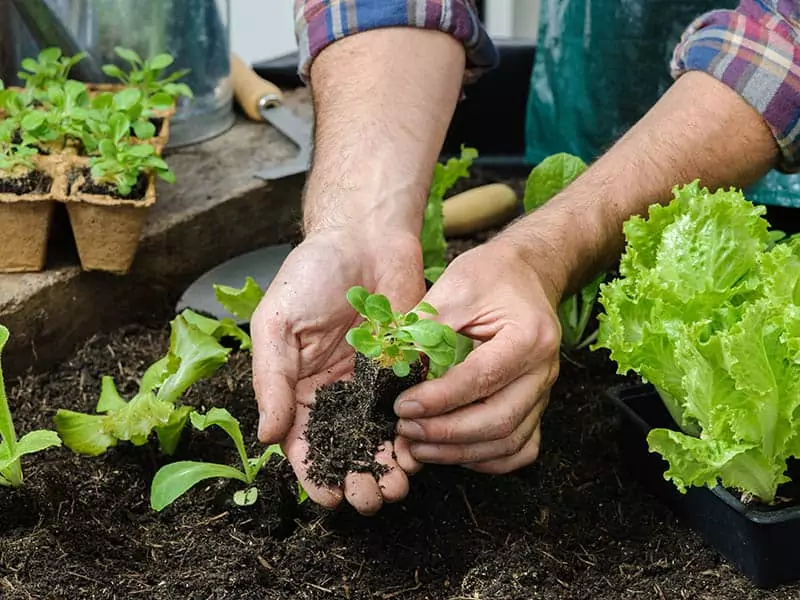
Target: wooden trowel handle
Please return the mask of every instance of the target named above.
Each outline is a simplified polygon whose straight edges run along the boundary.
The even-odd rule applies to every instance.
[[[272,83],[262,78],[239,57],[233,52],[230,57],[230,76],[235,98],[248,117],[255,121],[263,121],[264,118],[259,108],[272,106],[282,103],[283,99],[282,91]]]
[[[493,227],[502,225],[512,220],[518,214],[518,203],[516,194],[512,188],[504,184],[497,183],[482,186],[468,190],[445,200],[443,205],[444,227],[445,235],[457,237],[467,235]]]

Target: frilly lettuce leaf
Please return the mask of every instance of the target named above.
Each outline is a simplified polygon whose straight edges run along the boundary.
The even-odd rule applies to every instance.
[[[425,276],[428,281],[435,282],[441,275],[445,267],[445,257],[447,246],[444,233],[444,221],[443,210],[445,194],[456,184],[459,179],[469,177],[469,169],[479,153],[475,149],[462,146],[460,158],[451,158],[445,164],[439,163],[435,166],[433,178],[424,215],[420,239],[423,255],[423,263],[425,270]]]
[[[766,209],[749,203],[737,190],[722,190],[712,193],[695,183],[674,190],[674,200],[667,206],[652,206],[646,219],[634,216],[625,224],[626,250],[620,264],[620,278],[602,287],[600,302],[604,306],[597,346],[610,350],[620,373],[635,371],[655,386],[682,431],[653,430],[648,438],[651,451],[660,453],[671,465],[665,476],[683,491],[690,486],[711,486],[720,483],[771,504],[781,483],[786,482],[786,460],[800,454],[800,245],[795,239],[776,244],[763,215]]]

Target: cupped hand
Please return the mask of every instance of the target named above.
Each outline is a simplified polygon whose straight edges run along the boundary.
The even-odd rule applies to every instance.
[[[471,250],[455,259],[424,298],[440,311],[438,319],[477,341],[477,346],[462,363],[452,368],[441,378],[425,381],[402,394],[394,406],[399,417],[398,434],[410,455],[420,463],[457,464],[485,473],[498,474],[510,472],[533,462],[538,456],[540,441],[540,419],[549,399],[549,392],[558,375],[561,331],[556,311],[557,293],[548,287],[548,281],[521,257],[514,246],[498,239]]]
[[[425,293],[421,253],[418,237],[400,232],[383,231],[371,237],[366,231],[337,231],[312,234],[293,250],[272,282],[251,321],[253,348],[253,385],[259,409],[259,439],[265,443],[279,443],[312,501],[330,508],[337,506],[344,498],[362,514],[374,514],[384,503],[401,500],[408,493],[408,480],[404,470],[397,466],[391,441],[382,445],[375,459],[390,468],[378,482],[370,473],[350,473],[341,488],[319,487],[308,480],[307,473],[305,432],[316,388],[352,375],[354,350],[345,341],[346,331],[357,323],[358,316],[346,300],[346,292],[353,285],[362,285],[372,292],[385,294],[399,310],[411,310]]]

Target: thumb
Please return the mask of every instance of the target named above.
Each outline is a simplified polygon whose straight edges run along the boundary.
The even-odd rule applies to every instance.
[[[289,334],[290,330],[289,325],[280,320],[262,319],[257,311],[251,323],[253,386],[259,412],[258,438],[262,443],[271,444],[280,442],[286,438],[294,422],[296,407],[296,391],[298,373],[299,351],[295,338]]]
[[[463,362],[449,369],[442,377],[425,381],[409,389],[399,396],[395,404],[395,412],[400,418],[413,419],[440,415],[483,398],[487,398],[519,377],[529,366],[525,354],[528,342],[505,328],[499,332],[490,340],[477,346],[466,358]]]

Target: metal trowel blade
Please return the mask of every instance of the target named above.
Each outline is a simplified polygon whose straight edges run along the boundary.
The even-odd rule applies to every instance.
[[[234,258],[208,271],[188,287],[180,298],[176,307],[177,312],[187,309],[218,319],[229,318],[233,320],[240,326],[245,326],[248,322],[233,315],[223,308],[216,299],[213,285],[218,284],[239,288],[243,286],[247,277],[251,277],[266,291],[292,249],[292,245],[286,244],[266,247]]]

